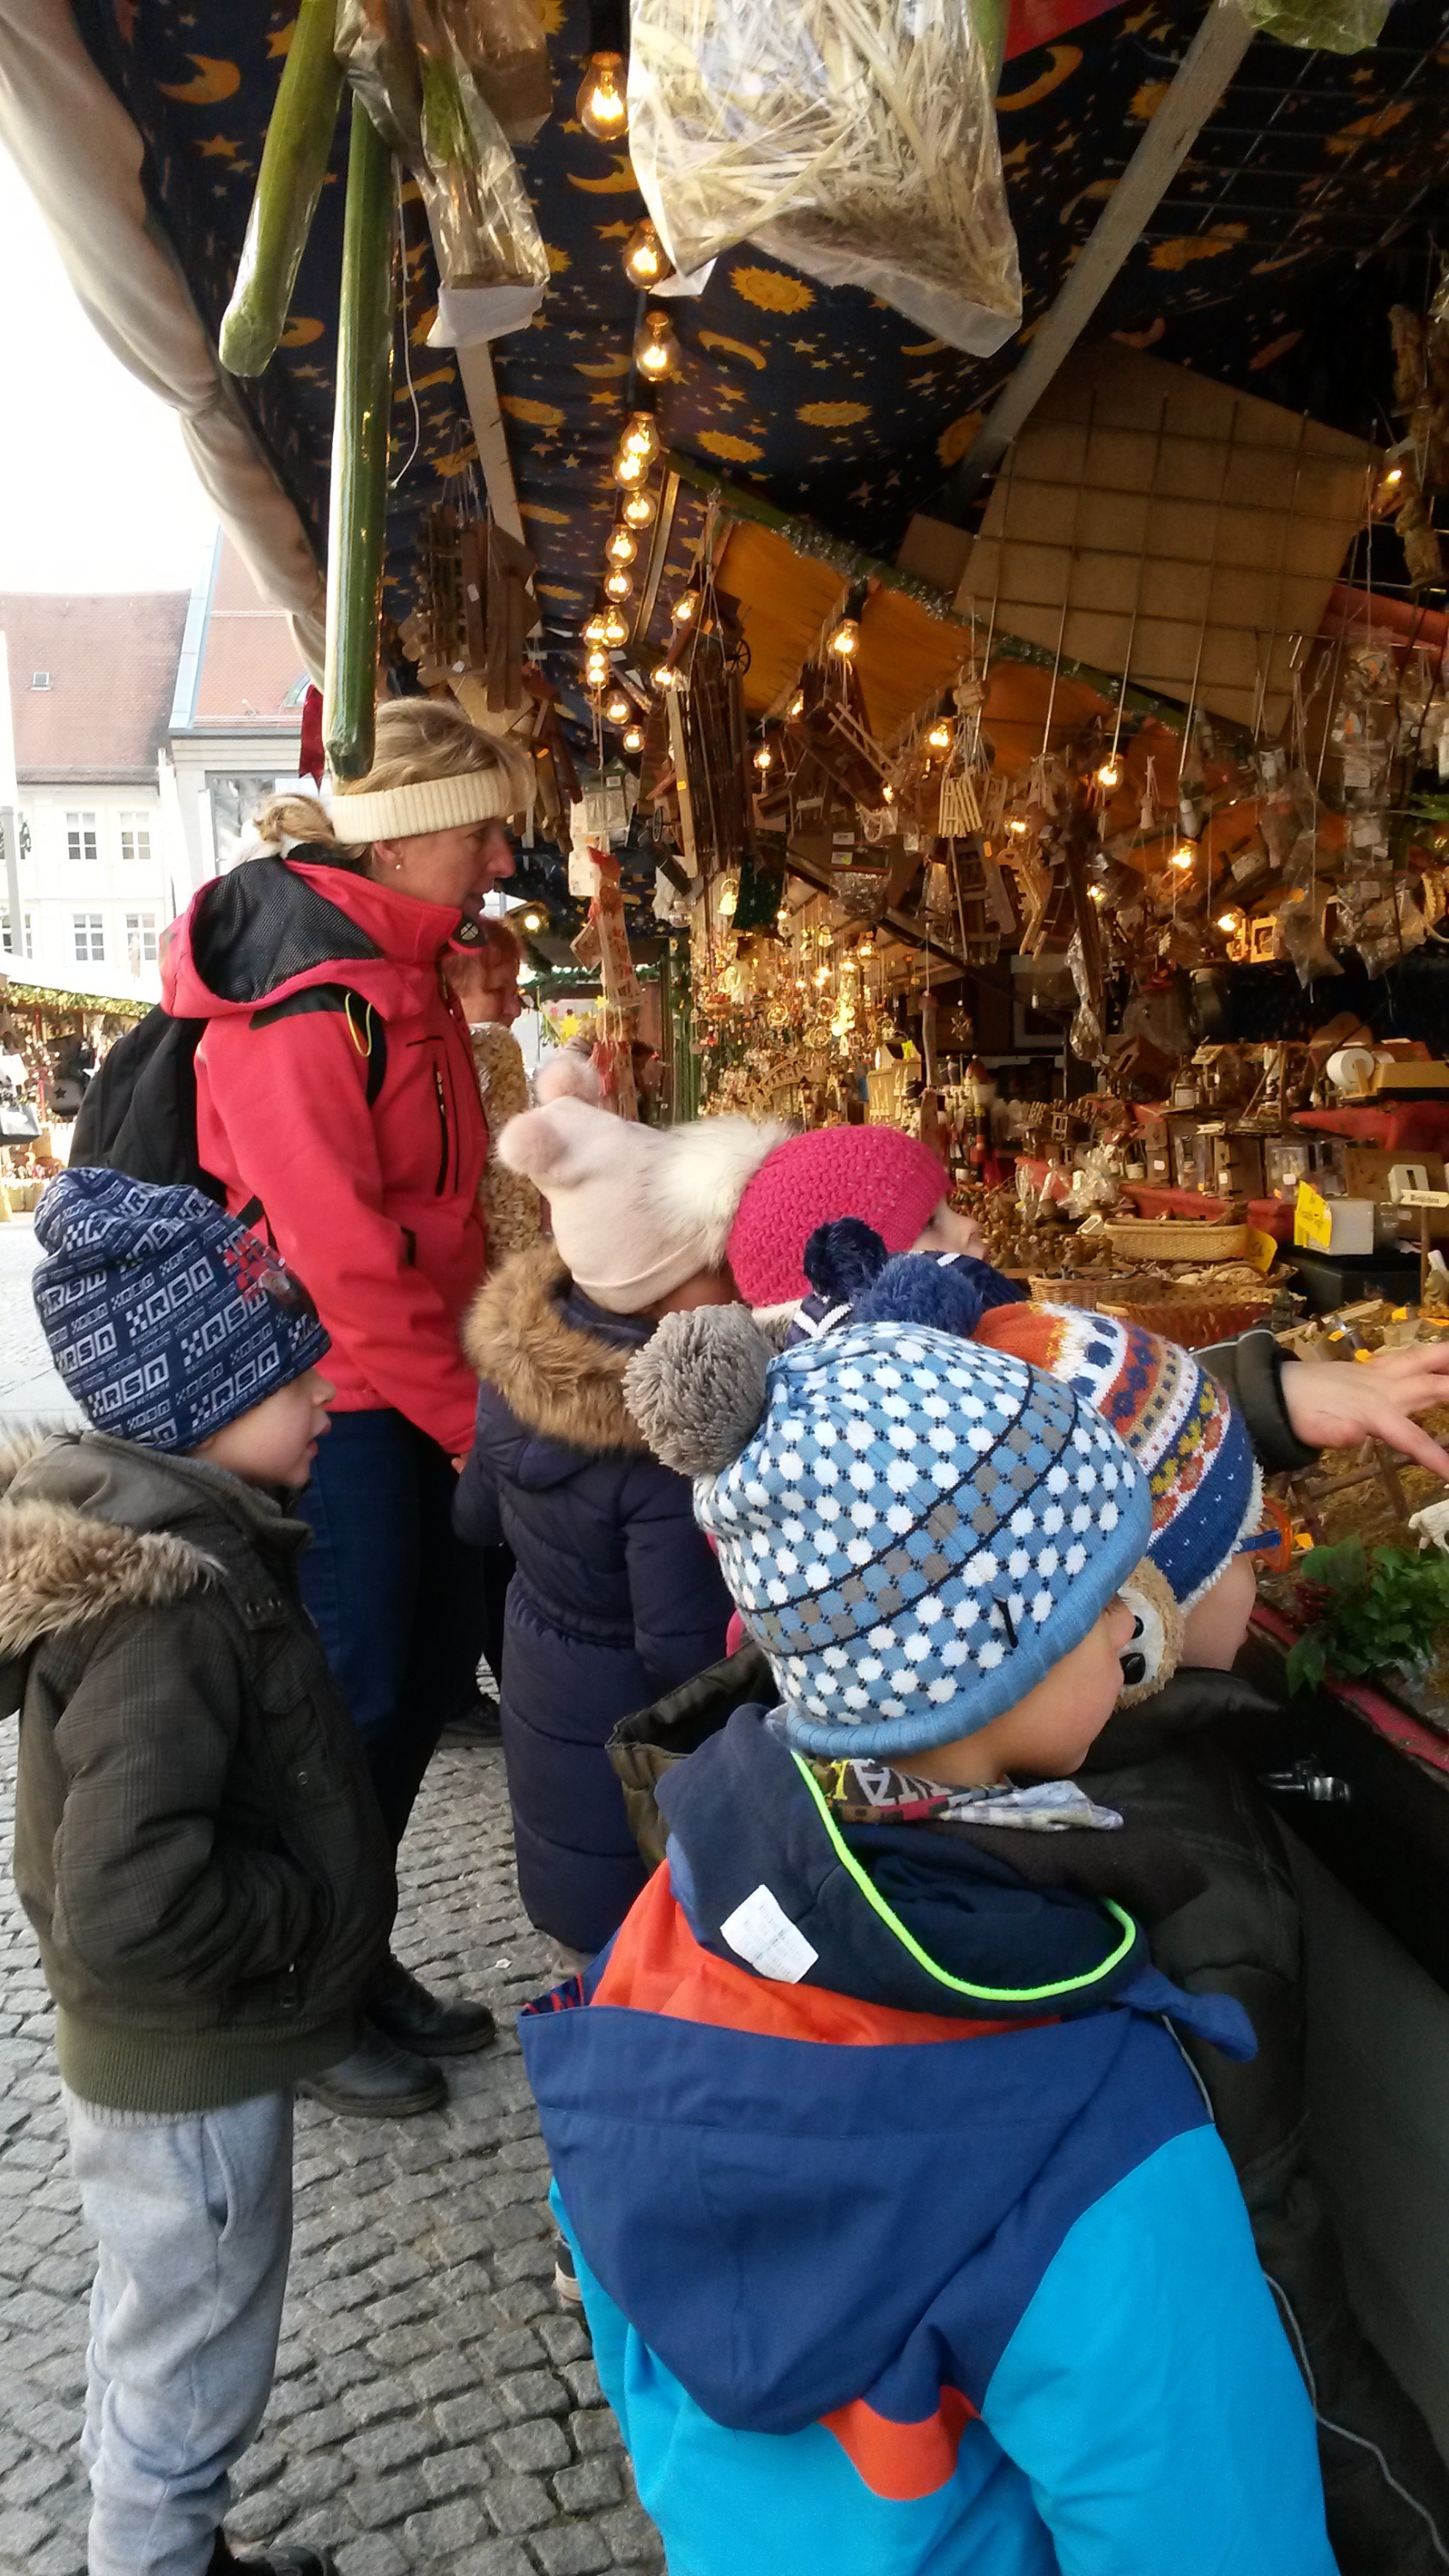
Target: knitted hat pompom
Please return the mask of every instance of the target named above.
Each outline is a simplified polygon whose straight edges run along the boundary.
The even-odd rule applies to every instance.
[[[988,1302],[978,1275],[986,1266],[964,1255],[946,1265],[919,1255],[897,1255],[886,1264],[872,1287],[855,1303],[854,1320],[860,1323],[889,1322],[929,1327],[966,1336],[973,1332]]]
[[[804,1247],[803,1269],[813,1291],[833,1303],[854,1304],[878,1278],[888,1259],[887,1247],[879,1232],[861,1218],[849,1216],[817,1226]]]
[[[758,1431],[766,1410],[772,1344],[743,1306],[704,1306],[666,1315],[648,1342],[630,1361],[624,1379],[626,1401],[647,1442],[664,1464],[691,1478],[722,1473]]]

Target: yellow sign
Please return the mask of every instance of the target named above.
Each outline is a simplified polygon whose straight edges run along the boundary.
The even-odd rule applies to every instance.
[[[1295,1202],[1294,1241],[1297,1246],[1329,1251],[1332,1239],[1332,1214],[1324,1199],[1305,1181],[1300,1181]]]
[[[1276,1239],[1270,1234],[1258,1229],[1250,1227],[1246,1230],[1245,1259],[1261,1273],[1266,1275],[1273,1265],[1279,1249]]]

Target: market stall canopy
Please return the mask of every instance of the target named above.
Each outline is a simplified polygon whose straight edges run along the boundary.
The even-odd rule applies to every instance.
[[[347,118],[343,114],[282,346],[261,378],[228,384],[211,356],[233,284],[262,143],[293,26],[288,0],[239,17],[228,0],[74,0],[0,0],[0,128],[42,202],[85,301],[122,356],[179,407],[197,466],[269,597],[292,610],[314,666],[327,512]],[[1309,53],[1259,37],[1107,296],[1093,327],[1362,435],[1389,394],[1381,246],[1407,218],[1426,222],[1440,194],[1449,62],[1431,0],[1398,0],[1379,45],[1357,56]],[[745,245],[719,260],[701,297],[672,307],[684,365],[657,401],[665,441],[889,556],[914,508],[927,506],[1017,359],[1019,343],[979,360],[942,345],[857,288],[825,288]],[[637,303],[619,254],[642,210],[627,152],[601,146],[565,111],[590,41],[584,0],[538,0],[555,76],[555,115],[517,156],[548,247],[552,285],[532,325],[493,345],[498,399],[556,679],[571,680],[572,647],[594,591],[614,498],[609,464],[627,408]],[[1200,20],[1195,0],[1084,13],[1079,0],[1016,0],[998,103],[1003,158],[1023,269],[1025,342],[1081,250]],[[418,603],[421,529],[437,501],[467,492],[477,426],[452,352],[428,347],[438,283],[419,205],[403,188],[406,333],[396,373],[385,603],[396,628]],[[677,542],[696,534],[699,514],[683,510]]]

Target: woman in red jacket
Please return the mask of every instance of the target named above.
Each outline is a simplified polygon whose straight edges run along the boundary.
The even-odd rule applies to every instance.
[[[334,795],[333,822],[314,799],[289,798],[267,810],[257,828],[276,847],[201,889],[165,961],[166,1008],[207,1024],[196,1054],[198,1158],[225,1189],[227,1207],[265,1234],[306,1281],[332,1339],[333,1424],[300,1507],[314,1534],[300,1570],[302,1589],[366,1747],[384,1814],[399,1840],[441,1727],[468,1703],[482,1646],[483,1591],[475,1557],[452,1536],[453,1460],[471,1446],[476,1389],[457,1331],[486,1266],[478,1188],[489,1144],[465,1022],[442,968],[451,952],[480,944],[479,900],[514,867],[504,820],[527,804],[532,782],[526,755],[475,729],[453,704],[413,698],[380,709],[373,770]],[[483,2005],[439,2003],[395,1962],[373,2002],[364,2050],[307,2088],[338,2109],[399,2112],[432,2107],[445,2096],[441,2076],[416,2051],[443,2056],[485,2044],[494,2026]]]

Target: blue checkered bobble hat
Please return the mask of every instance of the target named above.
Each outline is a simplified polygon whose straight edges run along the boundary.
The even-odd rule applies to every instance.
[[[760,1419],[728,1465],[695,1481],[695,1516],[715,1542],[727,1584],[776,1675],[791,1740],[809,1752],[903,1758],[974,1732],[1019,1702],[1084,1637],[1143,1554],[1152,1530],[1148,1485],[1117,1434],[1070,1388],[1024,1362],[929,1328],[862,1324],[782,1352],[764,1368]],[[692,1319],[668,1318],[651,1378],[658,1387],[675,1341],[691,1364],[677,1375],[684,1405],[700,1408],[712,1371],[684,1351]],[[630,1407],[659,1449],[647,1411],[642,1357],[628,1378]],[[692,1339],[737,1337],[745,1327],[704,1323],[702,1309]]]
[[[147,1185],[107,1168],[82,1168],[62,1174],[46,1191],[36,1212],[35,1231],[47,1255],[34,1272],[33,1294],[57,1370],[96,1430],[166,1452],[187,1452],[319,1361],[331,1345],[307,1291],[264,1242],[193,1187]]]

